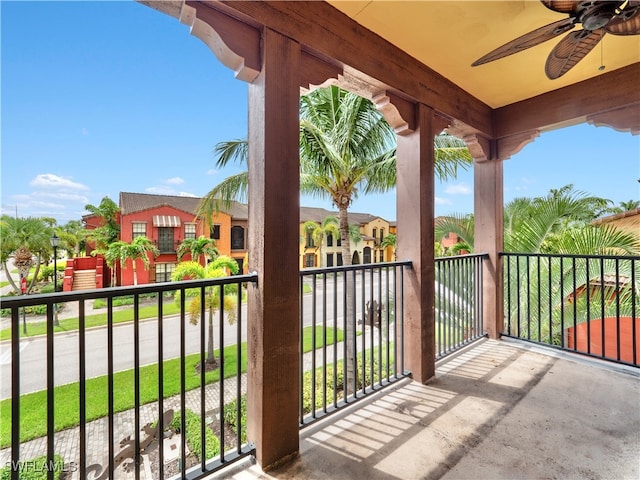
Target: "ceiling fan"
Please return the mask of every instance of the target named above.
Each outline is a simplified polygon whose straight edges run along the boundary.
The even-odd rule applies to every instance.
[[[571,69],[597,45],[606,33],[617,35],[640,35],[640,0],[609,1],[597,0],[584,1],[560,0],[540,0],[544,6],[556,12],[568,14],[568,18],[562,19],[532,31],[499,47],[473,62],[472,66],[478,66],[522,51],[535,46],[571,30],[578,24],[582,24],[582,29],[568,33],[555,47],[548,56],[545,67],[545,73],[549,79],[557,79]]]

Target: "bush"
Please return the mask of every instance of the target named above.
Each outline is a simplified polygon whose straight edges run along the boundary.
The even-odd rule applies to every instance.
[[[59,455],[54,455],[53,464],[52,466],[47,465],[47,456],[45,455],[26,461],[20,462],[16,469],[19,471],[19,479],[24,480],[46,480],[48,472],[52,467],[54,471],[53,479],[61,479],[64,468],[64,459]],[[12,470],[10,464],[0,469],[0,480],[10,480]]]
[[[200,460],[200,456],[202,445],[202,440],[200,435],[201,431],[201,420],[200,416],[191,410],[186,409],[186,441],[192,453]],[[205,454],[207,460],[219,455],[220,451],[220,441],[209,428],[205,427],[205,435],[206,443]],[[170,425],[172,429],[179,433],[181,428],[181,411],[177,411]]]
[[[240,434],[238,431],[238,426],[237,413],[238,403],[237,399],[225,405],[223,411],[223,418],[225,422],[233,431],[235,434],[240,436],[241,443],[247,443],[247,401],[246,394],[241,397],[240,409],[241,419],[240,425],[241,429]]]

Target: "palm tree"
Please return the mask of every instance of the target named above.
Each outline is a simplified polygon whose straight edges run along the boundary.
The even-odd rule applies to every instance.
[[[159,255],[159,250],[152,241],[145,236],[139,236],[134,238],[131,243],[122,242],[119,246],[121,267],[125,268],[127,260],[131,260],[133,272],[134,285],[137,285],[137,271],[136,264],[138,259],[142,260],[145,269],[148,269],[150,265],[149,255],[150,253],[156,257]]]
[[[620,213],[628,211],[631,211],[640,208],[640,200],[630,200],[626,201],[621,201],[618,206],[613,208],[614,213]]]
[[[469,247],[468,251],[472,252],[474,243],[474,216],[470,214],[453,214],[448,216],[438,217],[435,224],[434,232],[435,240],[441,242],[445,235],[451,233],[456,234],[460,241],[463,242]]]
[[[86,230],[82,226],[82,221],[73,220],[68,222],[57,230],[61,243],[61,248],[65,249],[67,257],[71,258],[80,256],[80,253],[84,248],[86,234]]]
[[[116,203],[111,200],[108,196],[105,196],[97,207],[90,204],[85,205],[85,209],[97,217],[101,219],[101,225],[93,230],[88,230],[86,234],[87,238],[95,241],[95,250],[99,253],[105,252],[110,244],[118,239],[120,234],[120,226],[118,220],[120,210]]]
[[[300,188],[302,193],[331,200],[338,210],[338,215],[343,264],[348,266],[352,263],[348,209],[359,193],[365,194],[386,192],[396,185],[396,160],[395,133],[371,101],[334,86],[314,90],[300,99]],[[449,135],[436,140],[436,173],[442,180],[472,163],[472,158],[465,144]],[[202,199],[197,214],[206,218],[225,204],[229,205],[231,200],[246,197],[247,176],[245,172],[217,186]],[[246,141],[236,140],[230,143],[217,145],[216,151],[219,155],[216,165],[221,166],[232,160],[246,162],[247,154]],[[347,377],[355,380],[355,353],[352,341],[355,335],[355,322],[347,322]],[[355,318],[352,289],[347,286],[347,318]]]
[[[194,261],[188,261],[178,264],[172,275],[172,281],[178,281],[189,279],[219,278],[227,276],[229,272],[236,275],[239,269],[238,264],[233,258],[223,255],[211,262],[205,267]],[[220,306],[221,294],[219,285],[206,288],[205,295],[205,303],[209,316],[208,327],[207,356],[205,362],[207,369],[215,367],[217,363],[214,354],[214,313]],[[190,322],[195,325],[198,323],[201,309],[200,288],[186,290],[186,297],[193,297],[187,308],[190,316]],[[228,320],[231,325],[235,320],[236,295],[225,289],[223,299],[225,311],[228,312]],[[176,301],[179,301],[179,296],[176,296]]]
[[[19,218],[3,215],[0,221],[0,236],[3,240],[0,244],[2,265],[7,278],[16,294],[21,293],[21,287],[14,282],[6,263],[12,256],[14,265],[20,269],[21,275],[27,276],[30,268],[34,265],[33,257],[36,256],[36,269],[31,281],[27,287],[27,293],[32,289],[38,276],[40,265],[43,258],[50,258],[51,252],[50,238],[53,230],[44,219],[31,217],[25,218]]]
[[[220,254],[216,246],[215,240],[201,235],[199,238],[187,238],[182,241],[177,250],[177,259],[179,263],[186,253],[190,253],[193,261],[199,262],[201,256],[205,256],[205,259],[213,260]]]

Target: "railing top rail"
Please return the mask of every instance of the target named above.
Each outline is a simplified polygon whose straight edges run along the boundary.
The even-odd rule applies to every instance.
[[[560,254],[538,253],[507,252],[499,252],[499,256],[516,257],[531,257],[554,258],[570,258],[593,259],[632,260],[640,261],[640,256],[628,255],[610,255],[588,254]]]
[[[175,282],[165,282],[123,287],[111,287],[92,290],[84,290],[67,292],[0,297],[0,304],[2,308],[8,308],[37,305],[49,303],[59,303],[71,301],[116,297],[138,294],[155,293],[170,291],[186,288],[194,288],[251,282],[256,283],[258,279],[257,272],[245,275],[235,275],[226,277],[190,280]]]
[[[489,254],[487,253],[470,253],[472,254],[457,255],[453,256],[439,257],[435,257],[435,261],[438,262],[442,262],[446,261],[459,259],[476,258],[489,258]]]
[[[359,270],[366,270],[397,266],[412,267],[412,261],[408,260],[403,261],[386,262],[374,263],[370,263],[345,266],[314,268],[307,268],[303,270],[300,270],[300,276],[313,275],[325,273],[330,273]]]

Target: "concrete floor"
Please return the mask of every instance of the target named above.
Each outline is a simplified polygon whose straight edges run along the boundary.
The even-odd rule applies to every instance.
[[[365,480],[386,479],[640,479],[640,371],[505,341],[481,341],[458,355],[439,364],[436,378],[427,385],[404,381],[341,413],[331,416],[301,432],[300,456],[278,470],[262,473],[258,466],[249,462],[211,477],[241,480],[270,479]]]

